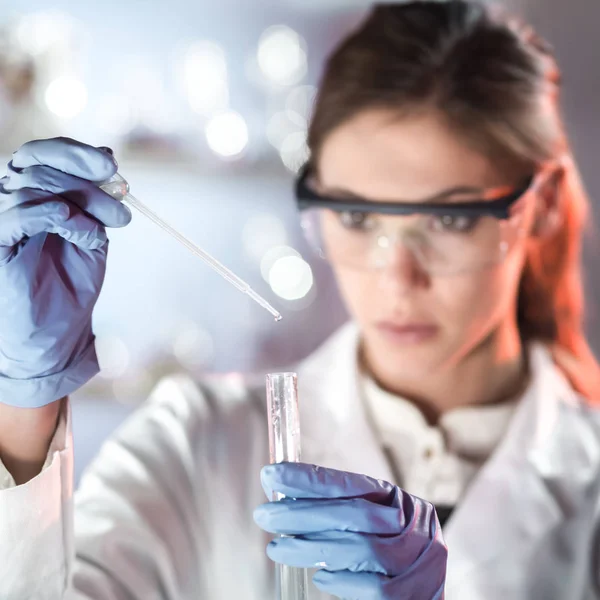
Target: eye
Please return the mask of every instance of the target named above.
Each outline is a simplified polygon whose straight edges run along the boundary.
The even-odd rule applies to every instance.
[[[344,211],[339,213],[339,220],[344,228],[357,231],[367,231],[373,229],[375,221],[369,213],[354,211]]]
[[[479,221],[480,217],[453,216],[449,215],[443,215],[438,217],[433,217],[431,221],[431,227],[434,231],[445,232],[451,232],[466,233],[472,231]]]

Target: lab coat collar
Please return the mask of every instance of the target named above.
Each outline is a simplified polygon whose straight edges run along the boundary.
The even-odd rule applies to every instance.
[[[585,406],[553,363],[550,353],[544,346],[534,344],[529,348],[532,380],[517,408],[503,440],[473,481],[443,533],[450,548],[447,589],[460,588],[465,598],[479,597],[468,592],[509,591],[523,585],[518,579],[527,573],[522,567],[544,535],[579,506],[596,477],[600,463],[597,436],[591,420],[585,417]],[[370,425],[359,392],[359,371],[357,362],[359,335],[355,324],[347,324],[298,367],[302,438],[304,448],[303,461],[366,474],[393,482],[391,469]],[[507,579],[507,569],[516,574]]]
[[[303,447],[303,461],[344,470],[349,470],[392,481],[393,477],[390,467],[379,445],[376,435],[369,423],[367,414],[359,393],[358,345],[359,341],[358,329],[353,323],[349,323],[336,332],[323,346],[301,363],[298,369],[298,379]]]

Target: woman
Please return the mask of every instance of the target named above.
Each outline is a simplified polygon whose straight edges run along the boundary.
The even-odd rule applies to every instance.
[[[597,412],[598,370],[582,333],[580,241],[586,205],[556,104],[560,77],[548,49],[531,31],[467,2],[420,2],[376,7],[364,24],[338,48],[328,62],[310,129],[311,160],[298,179],[298,202],[311,240],[330,261],[354,321],[298,366],[305,464],[262,468],[267,461],[263,381],[226,377],[197,382],[183,376],[161,382],[150,401],[107,443],[83,480],[74,511],[75,537],[71,537],[71,439],[66,396],[97,372],[89,317],[101,286],[107,250],[105,227],[126,225],[129,213],[91,183],[109,178],[117,168],[109,152],[66,140],[33,141],[17,151],[3,180],[0,273],[4,304],[0,320],[0,454],[6,468],[0,499],[0,596],[14,598],[263,598],[272,595],[272,566],[263,552],[271,532],[292,535],[269,543],[267,553],[276,562],[317,569],[311,597],[370,598],[443,598],[461,599],[522,599],[569,600],[599,598],[600,439]],[[265,504],[261,483],[268,497],[277,491],[297,500]],[[443,538],[434,505],[445,525]]]

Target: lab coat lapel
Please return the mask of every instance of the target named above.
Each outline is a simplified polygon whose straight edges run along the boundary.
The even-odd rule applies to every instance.
[[[573,443],[590,434],[589,427],[576,410],[569,410],[579,399],[553,364],[548,352],[541,346],[533,346],[531,353],[533,381],[520,403],[502,443],[477,476],[443,532],[450,551],[446,589],[448,598],[497,600],[507,598],[534,598],[527,595],[529,571],[522,566],[532,563],[531,559],[546,535],[565,518],[565,514],[582,503],[584,494],[596,472],[599,459],[596,444]]]
[[[356,326],[351,323],[342,328],[315,353],[303,362],[298,369],[299,398],[301,418],[302,461],[337,469],[361,473],[391,481],[393,476],[385,456],[369,423],[365,408],[360,398],[358,381],[359,373],[357,355],[359,336]]]

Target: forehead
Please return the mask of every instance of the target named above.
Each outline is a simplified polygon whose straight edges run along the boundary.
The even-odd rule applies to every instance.
[[[370,110],[362,113],[339,127],[330,134],[323,145],[318,166],[321,185],[329,189],[343,189],[360,196],[382,200],[400,198],[425,198],[458,186],[489,188],[518,182],[524,174],[517,172],[507,173],[507,169],[476,150],[454,131],[433,111],[401,118],[386,111]]]

